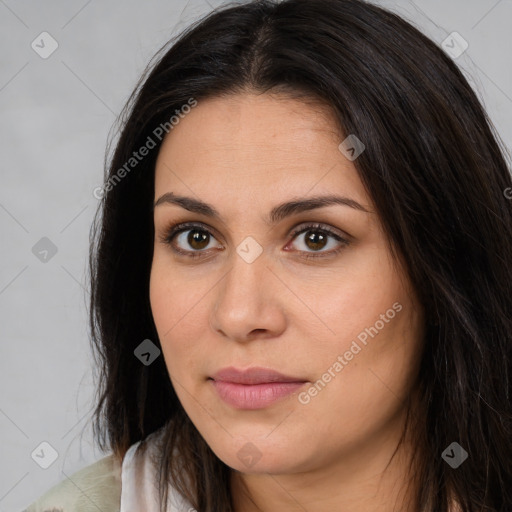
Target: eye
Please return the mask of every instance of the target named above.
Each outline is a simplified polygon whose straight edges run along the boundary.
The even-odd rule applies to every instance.
[[[203,257],[205,249],[209,249],[210,241],[215,239],[210,231],[201,225],[188,223],[173,225],[166,231],[168,232],[159,240],[169,245],[178,253],[188,257],[194,258]],[[187,249],[187,246],[193,249]]]
[[[216,240],[209,229],[200,224],[188,223],[170,225],[165,234],[159,238],[161,242],[170,245],[176,253],[192,258],[197,258],[202,257],[211,250],[210,244],[212,240]],[[326,257],[331,257],[338,253],[344,248],[349,245],[349,241],[326,225],[314,223],[313,224],[303,225],[293,231],[291,235],[294,240],[301,235],[305,234],[302,244],[303,248],[298,251],[304,259]],[[327,251],[323,250],[333,240],[335,248]],[[218,248],[222,249],[222,245]]]
[[[331,257],[338,253],[344,248],[349,245],[349,241],[326,225],[315,223],[297,228],[292,234],[293,238],[298,238],[302,235],[307,235],[302,238],[302,249],[299,251],[304,253],[302,257],[307,259],[312,258]],[[331,244],[336,248],[329,250],[321,250],[330,245],[329,244],[330,241],[335,241]],[[311,253],[307,250],[309,249],[314,251]]]

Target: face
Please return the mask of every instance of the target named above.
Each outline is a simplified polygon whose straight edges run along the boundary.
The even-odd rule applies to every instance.
[[[416,384],[423,337],[423,314],[400,264],[392,259],[380,220],[352,162],[337,148],[343,139],[327,109],[280,96],[241,94],[201,101],[168,134],[160,150],[155,168],[155,241],[150,283],[151,307],[171,382],[186,413],[217,456],[229,466],[243,473],[290,473],[331,467],[341,460],[359,461],[364,450],[379,450],[400,430],[405,398]],[[217,371],[231,367],[242,371],[258,367],[279,372],[280,376],[257,370],[251,382],[240,383],[232,372],[217,377]],[[341,200],[318,207],[320,203],[299,206],[303,200],[334,195]],[[185,196],[194,201],[183,202],[176,197]],[[293,201],[292,207],[275,208]],[[195,208],[201,202],[211,206]]]

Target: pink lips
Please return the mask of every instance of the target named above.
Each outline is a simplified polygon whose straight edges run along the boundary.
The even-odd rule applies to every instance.
[[[256,367],[245,370],[239,370],[233,367],[227,367],[212,375],[212,383],[221,399],[233,407],[241,409],[257,409],[262,408],[288,395],[302,387],[307,381],[298,377],[291,377],[266,368]]]

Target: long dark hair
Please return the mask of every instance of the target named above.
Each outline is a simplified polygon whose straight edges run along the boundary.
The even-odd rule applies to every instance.
[[[192,101],[239,92],[277,92],[296,98],[319,100],[330,108],[339,122],[341,140],[353,133],[365,144],[365,151],[353,162],[376,207],[395,256],[404,260],[406,271],[426,313],[426,340],[419,378],[423,421],[414,423],[418,453],[413,467],[421,484],[414,501],[421,512],[448,512],[452,498],[458,502],[462,511],[512,512],[512,203],[503,192],[512,185],[504,147],[484,109],[458,67],[437,45],[399,16],[361,0],[254,0],[242,5],[225,6],[195,23],[156,54],[124,108],[118,140],[108,161],[100,205],[91,232],[90,271],[91,287],[90,322],[99,371],[94,430],[101,450],[111,449],[121,461],[128,447],[160,429],[165,433],[158,467],[163,511],[169,482],[200,512],[233,511],[230,493],[230,468],[217,458],[186,415],[173,388],[162,356],[146,367],[133,353],[145,338],[160,346],[149,303],[149,280],[153,251],[153,223],[154,169],[163,127],[170,132],[170,118]],[[443,451],[455,441],[470,454],[463,464],[453,470],[442,457]],[[150,143],[155,146],[144,158],[133,160],[133,152]]]

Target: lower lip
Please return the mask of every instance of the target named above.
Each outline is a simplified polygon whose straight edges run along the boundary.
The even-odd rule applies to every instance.
[[[284,397],[289,395],[303,386],[306,382],[278,382],[249,385],[222,381],[217,381],[210,379],[221,399],[233,407],[241,409],[260,409]]]

